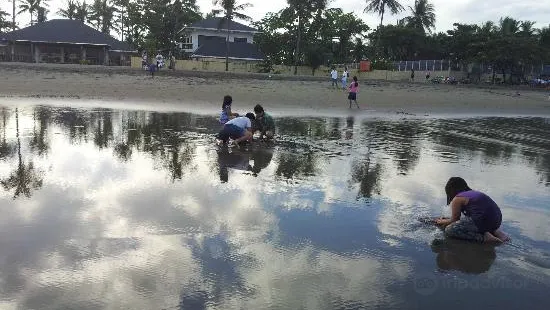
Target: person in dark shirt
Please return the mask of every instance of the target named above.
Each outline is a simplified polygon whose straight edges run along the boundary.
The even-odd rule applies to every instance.
[[[452,216],[448,219],[437,219],[436,224],[445,228],[445,234],[447,237],[486,243],[496,242],[501,243],[509,240],[509,237],[500,230],[502,219],[501,211],[497,204],[487,195],[479,191],[472,190],[468,185],[465,180],[459,177],[450,178],[445,187],[447,198],[447,204],[451,205]],[[461,213],[466,216],[461,219]]]
[[[260,131],[261,135],[260,134],[260,139],[273,139],[275,134],[275,123],[271,115],[265,112],[264,108],[259,104],[254,107],[254,111],[256,118],[254,132]]]

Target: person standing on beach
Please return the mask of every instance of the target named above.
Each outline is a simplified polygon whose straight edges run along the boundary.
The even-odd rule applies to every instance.
[[[352,106],[352,101],[354,101],[357,106],[358,110],[360,108],[357,102],[357,93],[359,89],[359,86],[356,75],[355,77],[354,75],[352,83],[349,86],[349,92],[348,96],[349,102],[349,108],[353,107]]]
[[[411,72],[411,77],[410,75],[411,82],[414,82],[415,72],[415,71],[412,67]]]
[[[237,113],[233,113],[231,109],[232,103],[232,97],[228,95],[227,95],[223,97],[222,109],[219,120],[221,124],[225,124],[230,120],[234,118],[239,116],[239,114]]]
[[[426,82],[428,82],[430,78],[430,71],[427,71],[426,74]]]
[[[348,85],[347,82],[348,76],[349,78],[349,73],[347,67],[345,67],[342,76],[342,89],[345,91]]]
[[[451,177],[444,188],[447,196],[447,204],[451,206],[452,214],[451,219],[436,219],[436,224],[445,228],[445,235],[450,238],[454,238],[482,243],[501,243],[509,240],[508,236],[500,230],[502,219],[501,211],[497,204],[488,196],[481,192],[473,190],[469,187],[465,180],[459,177]],[[461,219],[461,212],[466,216]]]
[[[331,76],[332,83],[332,87],[336,87],[334,88],[338,89],[338,74],[337,70],[333,67],[333,68],[330,74]]]

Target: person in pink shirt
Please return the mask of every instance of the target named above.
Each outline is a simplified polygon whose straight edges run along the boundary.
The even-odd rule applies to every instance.
[[[357,106],[358,110],[360,108],[357,102],[357,93],[359,89],[359,85],[357,81],[357,77],[355,76],[354,75],[352,83],[350,84],[348,90],[349,88],[348,100],[349,98],[349,106],[351,109],[352,105],[352,101],[354,101]]]

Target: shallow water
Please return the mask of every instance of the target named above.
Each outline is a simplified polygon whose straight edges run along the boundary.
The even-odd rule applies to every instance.
[[[274,144],[254,145],[242,150],[217,149],[212,136],[219,127],[214,117],[188,114],[38,106],[17,108],[0,106],[0,309],[362,309],[366,308],[473,309],[490,307],[504,309],[546,309],[550,277],[550,121],[542,118],[396,119],[358,118],[276,118],[280,139]],[[455,175],[466,177],[472,187],[488,192],[500,204],[504,218],[503,228],[514,239],[509,245],[490,247],[446,240],[438,229],[420,224],[417,217],[447,215],[443,186],[448,178]]]

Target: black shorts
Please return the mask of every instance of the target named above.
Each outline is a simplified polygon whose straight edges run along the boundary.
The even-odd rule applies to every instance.
[[[357,96],[357,94],[353,92],[350,92],[348,95],[348,99],[351,100],[356,100]]]

